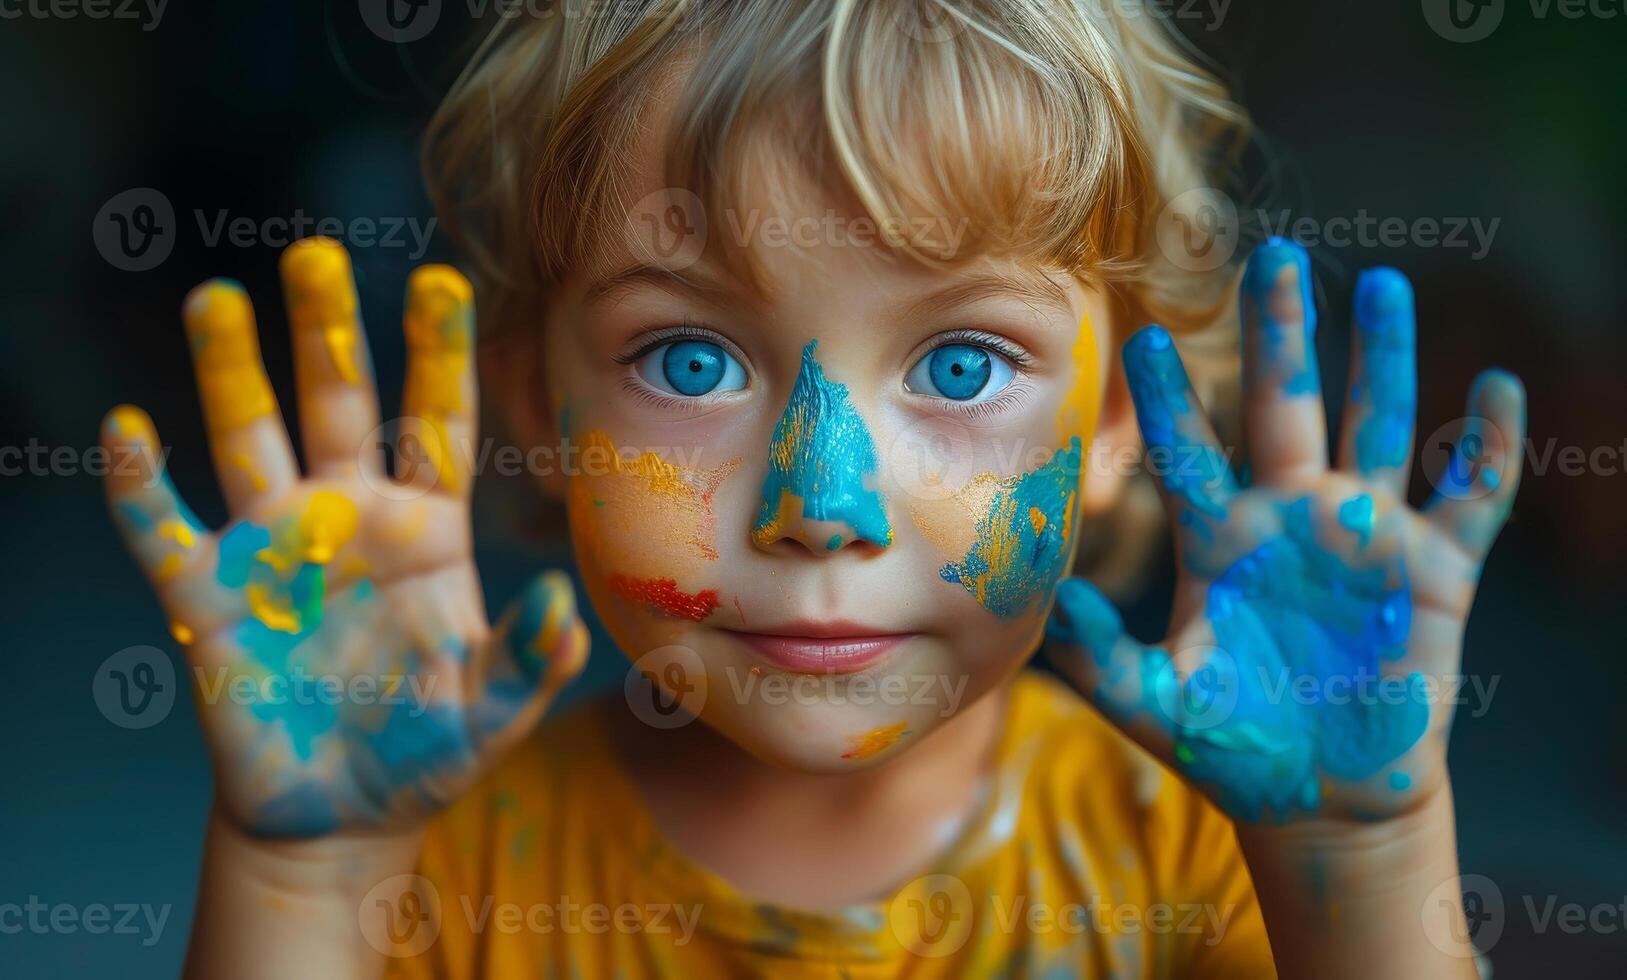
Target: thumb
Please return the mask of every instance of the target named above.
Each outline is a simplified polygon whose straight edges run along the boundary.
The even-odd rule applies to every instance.
[[[1125,632],[1120,614],[1100,591],[1082,578],[1068,578],[1059,585],[1053,610],[1046,626],[1045,650],[1053,665],[1090,701],[1129,736],[1159,757],[1168,760],[1173,736],[1173,727],[1159,692],[1173,680],[1170,658],[1163,649],[1144,645]]]
[[[505,610],[476,664],[483,672],[469,687],[483,703],[481,728],[488,736],[521,720],[526,728],[535,723],[558,690],[580,673],[586,661],[590,635],[578,615],[572,584],[566,573],[554,570],[537,577]]]

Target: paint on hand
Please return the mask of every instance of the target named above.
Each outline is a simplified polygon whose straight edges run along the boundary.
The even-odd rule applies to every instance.
[[[411,406],[426,428],[423,452],[445,490],[456,491],[460,485],[448,423],[449,418],[473,408],[467,404],[464,389],[474,342],[473,290],[467,280],[450,266],[430,265],[416,268],[410,277],[404,327],[409,350],[408,373],[403,403]]]
[[[761,547],[783,538],[799,519],[846,523],[854,536],[884,547],[892,544],[893,532],[886,515],[883,495],[866,485],[873,484],[877,475],[877,456],[872,437],[857,410],[851,405],[847,386],[829,381],[815,358],[818,341],[813,339],[804,347],[798,378],[770,443],[769,470],[764,482],[761,506],[752,535]]]
[[[1356,325],[1361,335],[1361,364],[1350,394],[1353,417],[1345,424],[1355,426],[1354,447],[1358,470],[1363,474],[1406,466],[1416,411],[1415,317],[1412,287],[1404,275],[1394,269],[1376,268],[1363,272],[1358,281],[1355,304]]]
[[[856,761],[867,760],[889,749],[901,738],[912,733],[907,723],[899,723],[894,725],[875,729],[861,735],[849,736],[850,750],[841,755],[842,759]]]
[[[945,564],[939,572],[944,581],[960,585],[988,610],[1004,618],[1016,617],[1034,608],[1043,609],[1055,585],[1064,574],[1072,551],[1072,526],[1081,472],[1082,439],[1075,435],[1066,449],[1055,453],[1046,464],[1028,473],[1004,479],[983,473],[956,496],[969,511],[979,514],[976,542],[962,560]]]
[[[1176,756],[1194,781],[1218,786],[1222,806],[1238,820],[1284,819],[1295,809],[1314,811],[1320,806],[1320,776],[1355,782],[1375,776],[1413,747],[1426,732],[1430,715],[1422,674],[1382,677],[1382,663],[1402,657],[1411,626],[1411,592],[1403,569],[1353,569],[1314,539],[1309,497],[1279,506],[1283,531],[1235,563],[1208,588],[1207,613],[1219,647],[1230,659],[1227,684],[1237,689],[1236,707],[1215,723],[1173,725]],[[1316,692],[1335,690],[1329,678],[1386,686],[1383,698],[1272,698],[1270,685],[1280,678],[1290,683],[1309,677]],[[1153,690],[1165,717],[1182,718],[1179,706],[1209,696],[1192,685],[1205,671],[1192,673],[1185,690]],[[1159,682],[1170,689],[1177,683],[1172,672],[1163,671]]]
[[[640,528],[660,526],[659,546],[665,551],[688,551],[710,561],[719,557],[714,545],[715,519],[712,506],[715,492],[740,464],[738,458],[711,469],[683,468],[667,462],[651,451],[629,459],[624,457],[607,434],[596,429],[583,436],[580,473],[571,484],[573,528],[597,554],[599,541],[592,511],[600,508],[616,519],[630,520],[636,514]]]
[[[1058,413],[1057,426],[1057,439],[1064,444],[1073,437],[1078,437],[1084,445],[1089,446],[1095,432],[1100,402],[1100,392],[1098,339],[1091,320],[1087,312],[1081,321],[1072,351],[1071,361],[1074,367],[1074,382]]]
[[[313,237],[297,241],[284,252],[281,261],[282,276],[286,287],[290,320],[296,334],[309,333],[319,337],[336,374],[346,384],[358,384],[364,377],[358,361],[366,353],[360,339],[357,299],[349,257],[343,247],[331,238]]]
[[[1178,518],[1187,527],[1194,527],[1198,515],[1224,520],[1227,511],[1214,497],[1232,484],[1229,464],[1208,438],[1202,409],[1190,396],[1191,388],[1169,332],[1154,325],[1138,332],[1125,344],[1124,361],[1128,383],[1149,457],[1161,455],[1162,484],[1181,506]]]
[[[276,412],[275,400],[262,365],[252,307],[241,285],[233,280],[214,279],[194,289],[184,304],[183,317],[197,368],[197,380],[207,423],[214,434],[239,428]]]
[[[1309,257],[1305,249],[1289,239],[1273,237],[1252,252],[1240,287],[1244,298],[1245,330],[1249,332],[1245,350],[1249,381],[1277,386],[1287,395],[1320,394],[1318,361],[1314,342],[1317,319]]]
[[[720,604],[718,591],[710,588],[692,594],[680,590],[674,579],[641,579],[617,573],[609,576],[607,583],[612,592],[626,600],[643,604],[667,616],[699,622],[707,618]]]
[[[359,518],[355,504],[339,493],[323,490],[313,494],[300,513],[285,516],[266,528],[243,520],[229,528],[221,538],[216,577],[225,587],[242,590],[253,618],[266,629],[285,634],[307,634],[321,624],[326,583],[325,567],[356,533]]]
[[[1365,494],[1358,494],[1341,504],[1338,513],[1338,519],[1341,526],[1356,535],[1362,547],[1366,547],[1370,542],[1374,531],[1375,511],[1372,496]]]

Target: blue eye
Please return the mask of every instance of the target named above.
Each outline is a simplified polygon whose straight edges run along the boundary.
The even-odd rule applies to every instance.
[[[1014,376],[1013,368],[1005,357],[985,347],[962,343],[950,343],[932,350],[912,367],[905,379],[905,387],[913,392],[941,397],[963,403],[982,401],[998,393],[1009,385]]]
[[[686,397],[697,397],[719,391],[737,390],[745,387],[746,377],[743,367],[718,344],[699,339],[685,339],[658,345],[636,359],[635,368],[643,379],[664,393]]]

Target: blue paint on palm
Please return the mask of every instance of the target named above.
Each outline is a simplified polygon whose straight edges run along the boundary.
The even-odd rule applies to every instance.
[[[1315,394],[1320,392],[1318,361],[1314,344],[1317,322],[1309,257],[1304,248],[1286,238],[1272,237],[1253,252],[1247,265],[1241,287],[1245,300],[1250,301],[1257,312],[1263,349],[1258,352],[1267,366],[1292,362],[1300,364],[1297,372],[1279,382],[1286,394]],[[1284,274],[1292,268],[1299,295],[1300,322],[1280,319],[1272,299]],[[1299,334],[1297,345],[1289,345],[1289,330]],[[1298,345],[1303,344],[1303,358],[1297,355]]]
[[[861,416],[850,402],[847,386],[829,381],[815,358],[818,341],[813,339],[804,348],[797,380],[774,432],[760,510],[753,532],[760,537],[773,537],[795,516],[789,512],[797,508],[804,519],[846,523],[856,536],[883,546],[891,544],[892,534],[881,493],[867,486],[876,479],[877,457],[873,440]]]
[[[1338,515],[1340,525],[1356,535],[1362,547],[1366,547],[1370,542],[1374,531],[1375,509],[1372,497],[1366,494],[1358,494],[1341,504]]]
[[[1195,780],[1216,785],[1224,808],[1245,821],[1286,817],[1293,809],[1315,810],[1320,798],[1319,775],[1352,782],[1374,776],[1409,750],[1427,730],[1429,711],[1421,675],[1382,678],[1381,662],[1402,656],[1411,625],[1411,591],[1403,570],[1354,569],[1315,541],[1308,497],[1279,507],[1283,531],[1235,563],[1209,587],[1207,613],[1219,647],[1228,656],[1237,691],[1236,705],[1213,725],[1175,724],[1177,757]],[[1354,692],[1376,690],[1384,696],[1363,696]]]
[[[1364,272],[1358,280],[1355,303],[1356,324],[1361,336],[1361,365],[1350,396],[1359,416],[1346,422],[1355,425],[1354,448],[1358,470],[1365,474],[1406,466],[1416,408],[1415,317],[1413,291],[1405,275],[1393,269],[1377,268]]]

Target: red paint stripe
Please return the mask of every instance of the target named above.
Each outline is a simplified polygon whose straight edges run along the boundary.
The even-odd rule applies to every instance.
[[[720,604],[718,590],[710,589],[691,594],[679,590],[674,579],[639,579],[617,573],[610,576],[608,583],[613,592],[625,599],[646,604],[669,616],[700,622],[709,616]]]

